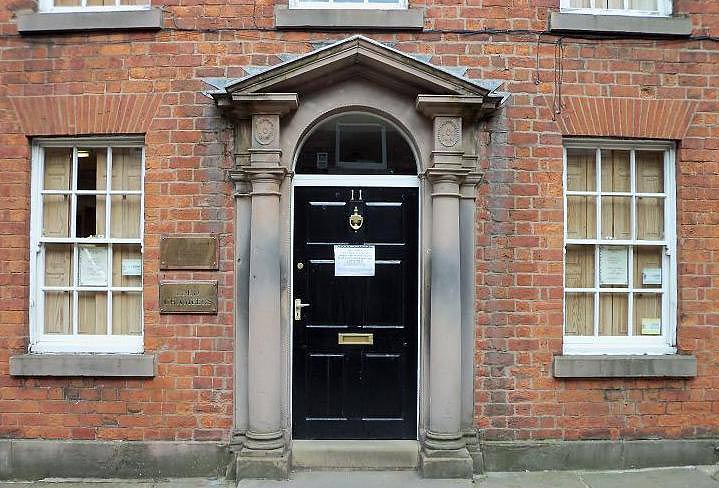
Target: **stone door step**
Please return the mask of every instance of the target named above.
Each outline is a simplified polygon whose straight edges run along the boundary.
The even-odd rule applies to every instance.
[[[399,440],[365,441],[351,440],[335,441],[295,440],[292,444],[292,468],[298,470],[320,469],[325,470],[413,470],[418,468],[419,443],[415,441]]]

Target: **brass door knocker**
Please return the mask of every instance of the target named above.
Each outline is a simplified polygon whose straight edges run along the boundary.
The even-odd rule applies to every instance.
[[[353,214],[349,216],[349,224],[351,228],[355,231],[359,230],[363,224],[363,216],[358,213],[358,207],[355,207]]]

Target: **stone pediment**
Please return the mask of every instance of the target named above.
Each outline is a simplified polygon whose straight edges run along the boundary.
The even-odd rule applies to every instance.
[[[458,96],[462,98],[474,98],[484,110],[496,108],[504,98],[504,94],[494,92],[500,83],[469,79],[447,69],[441,68],[363,36],[356,35],[237,80],[232,80],[220,90],[212,93],[219,106],[237,105],[241,101],[264,94],[301,94],[325,88],[330,85],[349,79],[363,78],[388,88],[415,96],[420,95]]]

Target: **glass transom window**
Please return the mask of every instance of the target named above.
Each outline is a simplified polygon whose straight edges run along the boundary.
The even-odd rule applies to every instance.
[[[565,353],[604,354],[650,353],[663,354],[673,352],[676,302],[675,295],[675,215],[673,151],[670,146],[614,143],[576,143],[565,146],[565,302],[564,319]]]
[[[653,16],[657,15],[664,16],[671,14],[671,0],[561,0],[561,6],[563,11],[570,11],[580,13],[626,15]]]
[[[98,145],[89,141],[85,143],[60,145],[52,143],[35,145],[33,163],[32,254],[34,261],[31,279],[32,292],[31,311],[31,352],[141,352],[143,327],[142,262],[143,212],[143,148],[139,144]]]

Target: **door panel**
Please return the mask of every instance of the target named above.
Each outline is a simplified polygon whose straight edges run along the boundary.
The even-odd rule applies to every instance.
[[[416,188],[322,187],[297,187],[295,192],[294,288],[293,298],[309,305],[301,309],[301,319],[293,321],[293,437],[301,439],[416,439],[417,348],[418,192]],[[334,244],[375,245],[375,276],[334,276]],[[362,215],[362,224],[357,230],[350,227],[350,215]],[[349,334],[348,342],[371,338],[367,343],[340,343],[340,334]]]

